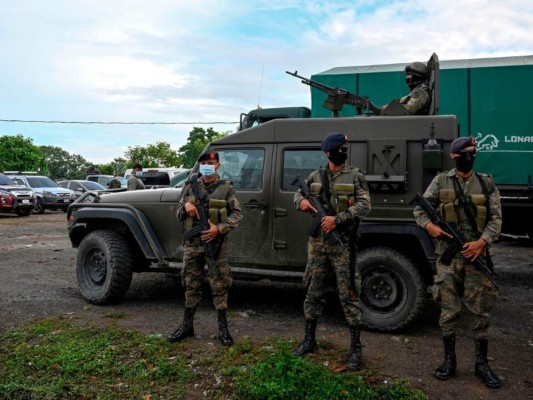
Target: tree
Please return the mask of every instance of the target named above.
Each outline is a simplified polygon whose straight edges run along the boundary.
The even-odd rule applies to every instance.
[[[83,179],[89,164],[81,155],[74,154],[74,156],[58,146],[40,146],[40,149],[44,155],[45,163],[47,167],[49,176],[53,179],[65,178],[66,179]]]
[[[125,154],[127,161],[127,165],[131,168],[135,163],[139,163],[144,167],[167,167],[178,166],[180,161],[176,151],[171,149],[169,143],[165,142],[156,142],[156,144],[150,144],[146,147],[142,146],[129,147]]]
[[[186,144],[179,148],[178,152],[180,160],[184,167],[192,168],[197,161],[198,157],[208,144],[217,139],[227,136],[230,132],[224,132],[220,133],[213,130],[213,128],[208,128],[207,131],[202,128],[194,127],[190,133]]]
[[[19,134],[15,136],[0,136],[0,171],[37,171],[45,173],[44,156],[40,149],[34,144],[32,138],[25,138]]]

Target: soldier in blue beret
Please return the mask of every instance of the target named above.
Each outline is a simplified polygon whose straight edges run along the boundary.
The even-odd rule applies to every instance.
[[[424,195],[440,213],[441,220],[455,224],[468,241],[447,265],[441,258],[450,244],[451,236],[438,225],[433,223],[427,213],[418,205],[414,210],[414,215],[419,226],[425,228],[430,235],[438,240],[435,252],[438,257],[436,264],[436,275],[434,279],[433,295],[441,304],[441,312],[439,322],[442,332],[444,348],[444,362],[435,370],[434,375],[438,380],[446,380],[454,376],[457,365],[455,349],[456,334],[459,318],[465,309],[470,312],[470,322],[474,334],[476,358],[474,371],[488,388],[499,388],[502,380],[488,366],[488,332],[490,324],[490,313],[497,301],[499,290],[490,278],[476,268],[473,263],[478,257],[491,266],[489,248],[491,243],[497,239],[501,229],[502,215],[499,192],[491,175],[474,172],[473,168],[476,155],[476,140],[471,136],[457,138],[451,143],[450,154],[455,163],[456,168],[438,174],[428,187]]]
[[[328,166],[312,172],[306,179],[310,192],[309,196],[313,196],[320,201],[328,215],[322,218],[319,232],[308,240],[308,259],[304,280],[307,286],[307,294],[304,302],[305,328],[305,339],[294,351],[295,355],[302,356],[315,350],[317,346],[315,336],[317,321],[323,312],[326,294],[330,287],[330,277],[335,277],[337,292],[351,333],[351,346],[347,361],[348,369],[357,370],[362,367],[362,359],[360,335],[361,309],[359,296],[361,284],[361,279],[356,263],[357,256],[355,245],[355,238],[359,221],[370,212],[370,199],[368,186],[362,171],[346,164],[348,153],[347,136],[341,133],[334,132],[327,135],[322,142],[321,148],[328,159]],[[313,214],[317,212],[309,200],[300,191],[295,194],[294,202],[298,210]],[[337,230],[345,248],[330,240],[330,233]]]

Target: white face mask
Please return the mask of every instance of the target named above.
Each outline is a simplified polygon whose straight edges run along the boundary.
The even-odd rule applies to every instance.
[[[200,164],[199,168],[199,172],[204,176],[209,177],[213,176],[216,172],[216,168],[215,165],[204,164]]]

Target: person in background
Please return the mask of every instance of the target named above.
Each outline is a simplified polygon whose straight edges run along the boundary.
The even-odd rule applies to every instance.
[[[136,190],[141,190],[145,189],[145,184],[141,181],[140,177],[142,176],[142,165],[137,163],[133,167],[133,169],[131,175],[128,180],[127,190],[129,191]]]

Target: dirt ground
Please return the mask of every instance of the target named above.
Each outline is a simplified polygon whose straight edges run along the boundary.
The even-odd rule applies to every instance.
[[[363,331],[362,338],[365,367],[380,371],[389,376],[405,378],[414,387],[422,389],[430,399],[533,399],[533,246],[532,242],[506,239],[494,245],[497,279],[501,287],[501,299],[494,312],[489,349],[490,366],[505,382],[498,390],[487,389],[474,374],[474,345],[471,332],[465,328],[460,331],[457,344],[458,366],[456,377],[446,382],[435,380],[431,374],[442,360],[442,347],[438,322],[438,305],[430,301],[421,321],[408,330],[397,334],[384,334]],[[74,314],[87,323],[103,323],[104,315],[112,311],[121,311],[127,316],[115,321],[119,324],[149,334],[167,335],[179,325],[183,310],[183,291],[178,281],[165,274],[135,274],[131,287],[124,301],[117,305],[102,307],[88,305],[78,292],[75,275],[76,249],[71,248],[67,233],[64,212],[47,212],[43,215],[34,215],[24,218],[13,215],[0,215],[0,331],[18,326],[35,318],[60,314]],[[272,282],[264,280],[259,282],[236,282],[230,292],[230,329],[235,339],[245,336],[255,339],[278,337],[300,341],[303,336],[302,304],[305,292],[302,284]],[[331,341],[348,348],[348,331],[343,321],[340,305],[332,297],[328,304],[326,316],[319,322],[318,339]],[[206,298],[200,307],[195,325],[196,337],[192,339],[199,346],[217,344],[215,314],[211,303]]]

